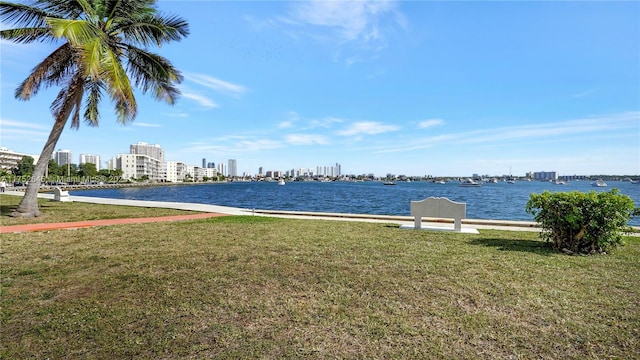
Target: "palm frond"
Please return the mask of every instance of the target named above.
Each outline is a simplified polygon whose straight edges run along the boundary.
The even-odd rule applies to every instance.
[[[83,48],[81,52],[82,61],[87,72],[88,73],[84,75],[90,76],[92,79],[96,79],[100,78],[102,70],[103,54],[105,53],[105,49],[102,42],[98,38],[94,38],[84,44]]]
[[[18,24],[18,26],[40,28],[46,26],[45,18],[52,16],[52,14],[42,9],[32,6],[7,2],[0,2],[0,20],[4,23]]]
[[[15,93],[15,97],[22,100],[28,100],[38,92],[42,85],[46,87],[58,84],[63,81],[75,65],[73,60],[74,54],[70,44],[66,43],[59,47],[35,67],[30,74],[18,87]]]
[[[101,82],[97,81],[87,81],[85,92],[88,93],[85,104],[85,109],[84,118],[86,124],[93,127],[97,127],[99,123],[99,104],[102,98],[103,94],[103,87]]]
[[[55,118],[68,118],[75,109],[71,124],[71,128],[77,128],[79,125],[79,107],[81,104],[83,93],[84,77],[80,69],[68,82],[67,85],[62,87],[56,98],[52,103],[50,107]]]
[[[50,27],[55,37],[60,38],[64,38],[74,46],[83,48],[86,43],[102,36],[100,29],[99,29],[90,22],[83,20],[71,19],[73,20],[54,18],[47,18],[47,23]]]
[[[120,31],[125,39],[129,42],[135,44],[140,44],[147,47],[151,44],[159,46],[170,41],[178,41],[190,34],[188,24],[184,19],[176,16],[166,17],[149,14],[145,14],[139,16],[126,18],[119,22],[114,26],[114,30]]]
[[[19,43],[30,43],[36,41],[44,41],[48,40],[52,42],[57,40],[48,28],[15,28],[17,29],[0,30],[0,38],[14,42]]]
[[[102,78],[106,83],[112,100],[116,105],[116,113],[118,116],[118,121],[124,124],[130,122],[135,118],[137,111],[137,107],[135,98],[129,78],[118,56],[112,51],[107,51],[103,56]]]
[[[36,0],[32,3],[36,6],[51,14],[51,17],[65,18],[70,19],[76,19],[81,17],[84,11],[83,7],[78,0]]]
[[[164,101],[172,105],[175,101],[180,93],[174,85],[180,83],[183,79],[181,74],[166,58],[135,47],[130,46],[127,50],[129,60],[127,69],[131,76],[136,86],[140,88],[145,93],[152,89],[155,99]]]

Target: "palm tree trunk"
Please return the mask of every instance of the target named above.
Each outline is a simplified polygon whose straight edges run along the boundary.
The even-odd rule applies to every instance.
[[[15,211],[11,213],[11,217],[36,217],[40,215],[38,207],[37,197],[42,180],[56,145],[63,131],[68,118],[69,113],[62,112],[55,122],[34,169],[32,176],[28,183],[24,196]]]

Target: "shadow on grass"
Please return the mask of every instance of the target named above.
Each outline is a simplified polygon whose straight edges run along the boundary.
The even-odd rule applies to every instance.
[[[13,203],[0,203],[0,217],[8,216],[18,208],[19,202],[18,200],[17,202]],[[38,204],[38,208],[42,211],[40,212],[45,211],[49,208],[51,208],[51,206],[47,205],[47,202],[51,202],[53,200],[46,200],[48,201],[40,200],[39,200]]]
[[[534,240],[506,239],[492,238],[480,238],[469,241],[469,243],[473,245],[481,245],[495,248],[502,251],[527,252],[543,255],[552,255],[557,254],[546,242]]]
[[[0,205],[0,216],[5,217],[3,216],[8,216],[14,211],[17,209],[18,205]]]

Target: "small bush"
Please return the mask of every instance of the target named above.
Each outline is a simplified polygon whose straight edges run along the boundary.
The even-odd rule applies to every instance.
[[[531,194],[526,209],[542,227],[541,237],[552,244],[553,249],[567,252],[589,254],[607,252],[622,243],[622,234],[632,230],[628,225],[630,217],[638,214],[640,209],[635,209],[631,198],[621,194],[617,188],[610,191],[597,193],[593,191],[587,193],[578,191],[553,193],[546,191],[540,194]]]

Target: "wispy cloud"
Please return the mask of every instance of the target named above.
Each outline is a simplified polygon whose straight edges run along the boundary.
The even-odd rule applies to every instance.
[[[264,139],[245,136],[226,136],[228,137],[212,139],[209,141],[203,141],[191,143],[188,147],[184,149],[185,152],[198,153],[230,154],[234,154],[256,152],[277,149],[281,148],[285,146],[282,142],[270,139]]]
[[[583,137],[587,134],[592,134],[601,138],[618,136],[621,131],[633,131],[637,133],[640,128],[640,112],[627,112],[615,114],[590,117],[563,121],[516,126],[485,129],[439,135],[440,136],[415,138],[410,141],[404,141],[400,147],[394,144],[387,147],[378,149],[378,152],[403,152],[430,147],[443,144],[452,145],[472,144],[476,146],[487,145],[503,145],[514,141],[523,142],[545,142],[562,137],[566,139],[574,135],[579,135]]]
[[[278,124],[278,128],[282,129],[286,129],[294,127],[294,126],[300,119],[300,117],[298,113],[294,111],[292,111],[288,113],[288,118],[280,123]]]
[[[356,40],[371,41],[380,39],[382,35],[379,24],[381,17],[394,11],[396,6],[394,1],[324,1],[316,1],[294,2],[291,10],[290,17],[294,22],[310,25],[318,26],[335,29],[340,38],[349,41]]]
[[[408,23],[404,15],[398,10],[397,1],[391,0],[362,0],[358,1],[346,0],[316,0],[312,1],[293,1],[287,14],[269,22],[271,26],[279,29],[295,39],[307,39],[314,42],[329,45],[331,53],[331,59],[335,62],[343,62],[348,66],[369,61],[376,58],[378,53],[387,47],[392,34],[401,29],[406,32],[408,28]]]
[[[379,122],[369,121],[363,121],[354,123],[349,127],[343,130],[336,132],[337,135],[346,136],[361,135],[359,134],[373,135],[396,131],[400,129],[398,126],[392,125],[383,124]]]
[[[582,92],[571,95],[572,98],[581,98],[590,95],[596,91],[595,89],[591,89]]]
[[[321,145],[325,145],[329,143],[326,137],[321,135],[303,134],[290,134],[285,137],[286,142],[292,145],[311,145],[316,144]]]
[[[47,127],[36,124],[0,118],[0,131],[2,134],[2,138],[7,139],[22,139],[25,141],[33,141],[40,142],[47,138],[50,131]]]
[[[231,96],[238,97],[244,94],[247,90],[244,86],[236,84],[222,80],[216,78],[205,74],[193,73],[184,73],[184,77],[188,80],[195,83],[206,87],[221,93]]]
[[[467,143],[476,143],[491,142],[522,139],[534,139],[538,138],[543,139],[551,137],[565,136],[589,133],[603,133],[611,131],[616,131],[628,129],[634,129],[638,130],[640,126],[640,112],[627,112],[623,113],[570,120],[559,122],[546,123],[489,129],[479,130],[462,134],[460,141]]]
[[[43,130],[48,130],[46,127],[36,124],[29,123],[18,121],[8,119],[0,118],[0,126],[1,128],[10,127],[14,127],[25,128]]]
[[[145,127],[162,127],[162,125],[158,124],[149,123],[139,122],[134,122],[133,124],[134,126]]]
[[[444,124],[444,120],[440,119],[428,119],[426,120],[420,121],[418,124],[418,128],[421,129],[442,125]]]
[[[344,120],[341,119],[336,117],[329,116],[321,119],[314,119],[309,122],[309,127],[313,129],[314,128],[331,128],[333,125],[338,124],[343,122]]]
[[[216,108],[220,106],[212,100],[202,95],[189,92],[184,92],[183,90],[182,95],[185,99],[186,98],[193,100],[200,104],[202,106],[209,108]]]

